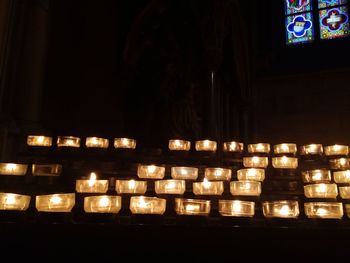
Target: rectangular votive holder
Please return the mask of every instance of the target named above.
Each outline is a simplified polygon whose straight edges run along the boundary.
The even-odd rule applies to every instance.
[[[138,166],[137,173],[138,177],[142,179],[163,179],[165,175],[165,167],[161,166],[151,165],[143,165],[139,164]]]
[[[120,194],[145,194],[147,190],[147,181],[141,181],[130,179],[132,180],[116,180],[116,184],[115,188],[117,193]]]
[[[26,174],[28,166],[27,164],[8,163],[0,163],[0,175],[4,175],[19,176],[23,176]]]
[[[268,143],[257,143],[255,144],[248,144],[248,152],[251,153],[263,153],[268,154],[270,151],[270,144]]]
[[[60,175],[62,171],[62,165],[58,164],[33,164],[32,167],[32,174],[35,176],[60,176]]]
[[[237,177],[239,181],[245,181],[247,180],[263,182],[265,178],[265,171],[264,169],[256,168],[244,168],[246,169],[241,169],[237,171]]]
[[[337,183],[350,183],[350,170],[345,170],[343,171],[334,171],[333,173],[334,181]]]
[[[264,157],[254,156],[252,157],[243,157],[243,165],[244,167],[253,168],[266,168],[268,165],[268,157]]]
[[[155,190],[156,194],[184,194],[184,193],[186,189],[186,185],[185,180],[176,180],[172,179],[174,180],[161,180],[155,181]]]
[[[217,181],[211,182],[204,179],[204,181],[202,182],[194,182],[193,185],[193,193],[196,195],[222,195],[224,188],[223,182],[221,181]]]
[[[79,137],[69,136],[58,136],[57,141],[57,146],[60,147],[69,147],[78,148],[80,147],[80,143],[81,139]]]
[[[304,193],[307,198],[336,198],[338,194],[337,184],[331,184],[319,183],[317,184],[312,184],[304,185]]]
[[[350,186],[341,186],[343,187],[339,187],[339,192],[342,199],[350,199]]]
[[[117,148],[128,149],[135,149],[136,147],[136,141],[135,139],[125,138],[115,138],[114,141],[114,148],[119,149]]]
[[[217,143],[216,141],[208,140],[200,140],[195,142],[195,147],[196,151],[200,151],[215,152],[217,149]]]
[[[93,172],[92,172],[89,179],[84,179],[76,180],[76,192],[81,193],[106,193],[108,189],[108,180],[97,180],[96,177],[97,177],[95,173]]]
[[[189,151],[191,146],[191,142],[189,141],[177,139],[170,139],[168,145],[169,150],[174,151]]]
[[[137,196],[132,196],[130,199],[130,211],[134,214],[156,214],[160,215],[164,214],[164,213],[166,209],[166,199],[159,198],[155,197]]]
[[[171,170],[171,176],[173,179],[190,180],[196,180],[198,177],[198,168],[192,167],[172,167]]]
[[[36,198],[36,209],[40,212],[71,212],[71,211],[75,204],[75,193],[68,193],[62,194],[56,193],[58,194],[41,195],[37,195]]]
[[[253,217],[255,213],[255,202],[248,201],[232,200],[219,200],[219,212],[222,216],[243,217]]]
[[[257,181],[232,181],[230,184],[230,191],[233,196],[260,196],[261,192],[261,183]]]
[[[350,169],[350,158],[335,158],[337,159],[333,159],[329,160],[329,164],[331,169],[338,170],[336,169],[341,170]]]
[[[304,145],[300,147],[300,154],[303,155],[322,155],[323,153],[323,148],[322,144],[307,144],[309,145]]]
[[[272,165],[274,168],[283,169],[296,169],[298,166],[298,158],[294,157],[280,156],[282,157],[273,157],[272,160]]]
[[[84,211],[87,213],[110,213],[117,214],[120,210],[122,201],[120,196],[101,195],[99,196],[90,196],[84,197]]]
[[[31,198],[31,196],[18,194],[12,193],[2,193],[4,192],[0,193],[0,210],[23,211],[27,210],[29,206]]]
[[[303,171],[301,172],[302,178],[304,183],[327,183],[331,182],[331,174],[330,170],[324,169],[315,169],[313,170],[309,170]]]
[[[297,145],[293,143],[284,143],[280,144],[274,145],[274,153],[279,155],[280,154],[288,154],[295,155],[297,152]]]
[[[86,137],[86,139],[85,144],[87,148],[96,148],[107,149],[109,145],[109,140],[104,138],[94,137]]]
[[[332,145],[324,147],[324,151],[326,156],[347,156],[349,152],[349,147],[346,145],[342,145],[334,144],[336,145]]]
[[[279,200],[277,201],[267,201],[262,203],[263,209],[263,213],[266,218],[297,218],[299,215],[299,206],[298,201],[292,200]]]
[[[347,217],[350,218],[350,204],[345,204],[346,214],[347,212]]]
[[[240,142],[232,141],[228,142],[224,142],[223,147],[223,151],[226,152],[235,152],[242,153],[244,149],[244,144]]]
[[[178,215],[191,215],[204,216],[208,216],[210,212],[211,208],[211,205],[210,200],[191,199],[175,198],[175,210]]]
[[[39,135],[28,135],[27,138],[27,145],[30,146],[47,147],[51,147],[52,145],[52,137],[50,137]]]
[[[205,168],[204,175],[207,180],[212,181],[230,181],[232,174],[232,173],[231,169],[225,168]]]
[[[341,219],[343,216],[343,207],[342,203],[338,202],[309,202],[304,204],[304,208],[306,216],[309,218],[334,219]]]

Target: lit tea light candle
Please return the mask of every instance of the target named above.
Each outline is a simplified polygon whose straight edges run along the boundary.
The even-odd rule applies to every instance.
[[[109,145],[109,140],[104,138],[94,137],[87,137],[86,140],[85,144],[87,148],[100,148],[107,149]]]
[[[92,172],[90,175],[90,178],[85,180],[76,180],[76,192],[81,193],[106,193],[108,189],[108,180],[97,180],[97,176],[96,173]]]
[[[254,168],[244,168],[246,169],[241,169],[237,171],[237,177],[239,181],[245,181],[247,180],[263,182],[265,178],[265,171],[264,169]]]
[[[84,211],[87,213],[113,213],[115,214],[119,212],[121,208],[121,197],[119,196],[114,196],[103,195],[99,196],[89,196],[84,198]]]
[[[52,145],[52,137],[42,136],[33,135],[29,135],[28,137],[27,135],[27,145],[30,146],[36,146],[47,147],[51,147]]]
[[[329,160],[329,164],[331,169],[340,169],[344,170],[346,169],[350,169],[350,159],[348,158],[336,158],[338,159],[333,159]]]
[[[339,187],[339,192],[342,199],[350,199],[350,186],[342,186],[344,187]]]
[[[297,218],[299,215],[299,208],[298,201],[290,200],[280,200],[276,201],[271,201],[263,202],[263,213],[266,218]]]
[[[343,216],[343,207],[342,203],[334,202],[308,202],[310,203],[305,203],[304,206],[305,213],[308,218],[312,218],[331,219],[341,219]]]
[[[195,146],[196,151],[208,151],[215,152],[217,149],[217,143],[216,141],[206,140],[198,140],[200,141],[196,141]]]
[[[184,180],[160,180],[155,182],[155,190],[156,194],[184,194],[184,193],[186,189],[186,185]]]
[[[137,174],[139,178],[146,179],[163,179],[165,175],[165,167],[153,165],[138,165],[138,167]]]
[[[232,181],[230,184],[230,191],[233,196],[260,196],[261,192],[261,183],[257,181]]]
[[[73,193],[69,193],[67,194],[60,194],[40,195],[36,196],[36,209],[40,212],[71,212],[71,211],[75,204],[75,194]]]
[[[32,174],[35,176],[58,176],[61,174],[62,170],[62,165],[58,164],[33,164],[32,167]]]
[[[239,152],[239,153],[243,152],[244,148],[244,144],[240,142],[232,141],[228,142],[224,142],[223,147],[223,151],[226,152]]]
[[[322,155],[323,153],[323,148],[322,144],[310,144],[308,145],[304,145],[300,147],[300,154],[303,155]]]
[[[277,154],[291,154],[295,155],[297,152],[297,145],[293,143],[284,143],[280,144],[274,145],[274,153]]]
[[[198,177],[198,168],[192,167],[172,167],[171,170],[171,176],[173,179],[188,180],[196,180]]]
[[[26,174],[28,165],[24,164],[8,163],[0,163],[0,175],[8,175],[19,176],[23,176]]]
[[[305,185],[304,188],[304,193],[307,198],[336,198],[338,194],[337,184],[328,184],[320,183],[318,184],[313,184]]]
[[[283,169],[296,169],[298,166],[298,158],[292,157],[283,156],[281,157],[273,157],[272,160],[272,165],[274,168]]]
[[[116,180],[116,190],[118,194],[145,194],[147,190],[147,182],[145,181],[138,181],[131,179],[133,180]]]
[[[324,169],[317,169],[313,170],[301,171],[303,182],[308,183],[327,183],[331,181],[331,174],[330,170]]]
[[[268,157],[262,157],[254,156],[252,157],[243,157],[243,163],[244,167],[255,168],[266,168],[268,165]]]
[[[337,183],[350,183],[350,170],[346,170],[344,171],[337,171],[333,172],[334,180]]]
[[[338,156],[342,155],[347,156],[349,152],[349,147],[346,145],[340,145],[334,144],[336,145],[327,146],[324,148],[326,157],[327,156],[331,156],[338,155]]]
[[[258,143],[256,144],[248,144],[248,152],[251,153],[264,153],[268,154],[270,151],[270,144],[266,143]]]
[[[173,140],[169,140],[168,147],[170,150],[175,151],[189,151],[191,146],[191,142],[189,141],[184,140],[172,139]]]
[[[0,210],[11,210],[24,211],[28,209],[31,197],[27,195],[23,195],[11,193],[0,193]]]
[[[178,215],[189,215],[208,216],[209,214],[211,209],[211,205],[209,200],[189,199],[175,198],[175,210]]]
[[[346,214],[347,212],[347,217],[350,218],[350,204],[345,204]]]
[[[57,146],[60,147],[71,147],[78,148],[80,147],[80,143],[81,139],[79,137],[67,136],[58,136],[57,141]]]
[[[136,141],[135,139],[123,138],[115,138],[114,141],[114,146],[117,150],[117,148],[131,149],[135,149],[136,147]]]
[[[223,168],[205,168],[204,175],[207,180],[212,181],[230,181],[232,172],[231,169]]]
[[[130,211],[134,214],[156,214],[163,215],[166,209],[166,199],[159,198],[155,197],[135,196],[132,196],[130,199]]]
[[[224,187],[223,188],[223,183],[224,182],[220,181],[211,182],[204,178],[203,182],[194,182],[193,185],[193,193],[196,195],[222,195]]]
[[[253,202],[248,201],[232,200],[219,200],[219,213],[223,216],[244,217],[253,217],[255,213],[255,203]]]

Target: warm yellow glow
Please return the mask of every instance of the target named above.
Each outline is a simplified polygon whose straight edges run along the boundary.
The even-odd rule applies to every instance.
[[[28,136],[27,137],[27,145],[30,146],[35,146],[48,147],[52,146],[52,139],[51,137],[41,136],[34,135],[30,135]]]
[[[134,189],[136,185],[135,179],[134,181],[133,179],[129,181],[128,184],[130,189]]]
[[[335,158],[337,159],[333,159],[329,160],[329,164],[331,169],[339,169],[341,170],[350,169],[350,159],[348,158]]]
[[[193,193],[196,195],[222,195],[224,188],[223,183],[222,181],[218,181],[210,182],[205,178],[204,178],[203,182],[194,182],[193,185]]]
[[[108,180],[97,180],[97,175],[95,172],[91,172],[90,175],[89,179],[85,180],[76,180],[76,191],[80,193],[106,193],[108,189]]]
[[[102,207],[106,207],[110,205],[110,199],[108,197],[104,196],[100,198],[99,202],[99,206]]]
[[[62,165],[58,164],[33,164],[32,167],[32,174],[35,176],[58,176],[61,174],[62,170]]]
[[[74,206],[75,204],[75,195],[74,193],[71,193],[67,194],[60,194],[42,195],[36,196],[36,207],[38,211],[43,212],[70,212]]]
[[[189,199],[175,198],[175,210],[178,215],[192,215],[205,216],[209,215],[211,207],[211,204],[209,200]]]
[[[306,183],[327,183],[331,181],[331,174],[330,170],[322,169],[314,169],[316,170],[311,170],[303,171],[301,172],[303,180]]]
[[[205,168],[204,174],[206,179],[214,181],[217,180],[224,181],[228,181],[231,179],[232,173],[231,169],[225,168]]]
[[[5,199],[5,204],[8,205],[12,205],[16,203],[16,198],[14,194],[8,194],[6,198]]]
[[[50,199],[50,204],[55,205],[57,205],[61,203],[62,202],[62,198],[61,197],[57,195],[53,195]]]
[[[243,163],[244,167],[255,168],[266,168],[268,165],[268,157],[264,157],[254,156],[252,157],[243,157]]]
[[[28,209],[31,197],[30,196],[17,194],[11,193],[1,193],[0,191],[0,210],[11,210],[24,211]]]
[[[6,163],[0,163],[0,175],[7,175],[22,176],[26,174],[28,165],[24,164]]]
[[[200,205],[198,204],[188,204],[185,206],[185,210],[189,212],[191,212],[198,211],[200,207]]]
[[[350,183],[350,170],[345,170],[347,171],[336,171],[333,173],[334,177],[334,181],[337,183]]]
[[[91,148],[104,148],[104,149],[108,148],[109,144],[109,143],[108,139],[96,137],[87,137],[86,140],[86,147]]]
[[[67,136],[58,136],[57,141],[57,146],[60,147],[73,147],[77,148],[80,147],[80,143],[81,139],[79,137]]]
[[[305,203],[304,206],[305,213],[308,218],[313,218],[332,219],[341,219],[343,216],[343,207],[342,203],[338,202],[308,202],[310,203]]]
[[[264,181],[265,177],[265,171],[264,169],[250,168],[244,168],[246,169],[241,169],[237,171],[237,177],[239,181],[247,181],[245,180],[260,181],[260,182]]]
[[[173,151],[189,151],[191,146],[191,145],[190,141],[175,139],[171,139],[173,140],[169,140],[168,148]]]
[[[88,196],[84,198],[84,211],[88,213],[117,213],[120,211],[121,207],[121,197],[119,196],[115,196],[103,195],[101,196]]]
[[[158,194],[184,194],[186,187],[185,181],[183,180],[160,180],[155,182],[155,192]]]
[[[343,187],[339,187],[339,192],[342,199],[350,199],[350,186],[341,186]]]
[[[135,149],[136,147],[136,140],[127,138],[115,138],[114,141],[114,146],[117,150],[117,148],[131,149]]]
[[[336,184],[328,184],[320,183],[318,184],[313,184],[305,185],[304,188],[304,193],[307,198],[336,198],[338,194],[338,189]]]
[[[195,146],[196,151],[210,151],[215,152],[217,149],[217,143],[216,141],[206,140],[199,140],[201,141],[196,141]]]
[[[138,167],[137,174],[139,178],[146,179],[163,179],[165,175],[165,167],[153,165],[138,165]]]
[[[300,154],[303,155],[313,155],[317,154],[319,155],[323,153],[323,148],[322,144],[308,144],[310,145],[305,145],[301,146],[300,150]]]
[[[89,182],[88,180],[88,185],[91,187],[95,185],[97,176],[96,173],[92,172],[91,171]]]
[[[266,153],[266,154],[270,152],[270,144],[266,143],[258,143],[256,144],[248,144],[248,152],[251,153]]]
[[[265,217],[270,218],[296,218],[298,217],[300,212],[299,210],[299,206],[298,201],[290,200],[278,200],[276,201],[267,201],[263,202],[263,213]]]
[[[255,213],[255,203],[253,202],[248,201],[232,200],[219,200],[219,213],[223,216],[247,217],[253,217]]]
[[[244,144],[239,142],[232,141],[230,142],[224,142],[223,149],[224,152],[243,152],[244,148]]]
[[[230,184],[230,191],[233,196],[259,196],[261,193],[261,183],[257,181],[232,181]]]
[[[297,151],[297,145],[293,143],[284,143],[280,144],[274,145],[274,153],[277,154],[291,154],[295,155]]]
[[[205,178],[204,177],[203,184],[204,189],[205,188],[209,188],[211,185],[211,183]]]
[[[278,214],[279,212],[281,216],[288,216],[290,213],[290,209],[288,205],[284,205],[279,209]]]
[[[298,158],[292,157],[283,156],[281,157],[273,157],[272,160],[272,165],[274,168],[285,169],[296,169],[298,166]]]
[[[160,214],[160,215],[164,213],[166,209],[166,199],[159,198],[155,197],[135,196],[132,196],[130,199],[130,211],[134,214]]]
[[[115,190],[116,188],[117,193],[122,194],[145,194],[147,190],[147,182],[145,181],[137,181],[133,179],[129,180],[116,180],[116,185]]]
[[[334,144],[336,145],[326,146],[325,149],[325,155],[327,156],[331,156],[338,155],[338,156],[342,155],[347,156],[349,152],[349,147],[346,145],[342,145]]]
[[[171,176],[173,179],[192,180],[196,180],[198,177],[198,168],[192,167],[172,167],[171,170]]]

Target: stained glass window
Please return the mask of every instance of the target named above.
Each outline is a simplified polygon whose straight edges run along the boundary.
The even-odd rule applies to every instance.
[[[313,0],[285,0],[285,12],[288,16],[288,14],[292,14],[304,12],[312,10],[311,9],[311,1]]]
[[[318,7],[321,8],[331,7],[333,6],[342,5],[347,3],[347,0],[319,0],[318,3]]]

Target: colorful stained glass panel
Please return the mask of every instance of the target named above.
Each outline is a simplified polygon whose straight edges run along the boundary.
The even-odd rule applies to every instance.
[[[287,44],[293,44],[309,42],[313,41],[314,37],[313,29],[312,14],[312,13],[308,12],[310,13],[304,13],[296,15],[287,16],[286,19],[286,38]]]
[[[311,10],[311,1],[313,0],[285,0],[285,12],[288,16],[288,14],[294,14],[309,11]]]
[[[319,8],[324,8],[334,6],[346,4],[349,1],[345,0],[318,0],[318,4]]]
[[[320,27],[320,35],[321,39],[331,39],[341,37],[349,36],[349,20],[348,9],[345,5],[341,7],[335,8],[322,10],[319,12],[320,20],[319,19]]]

